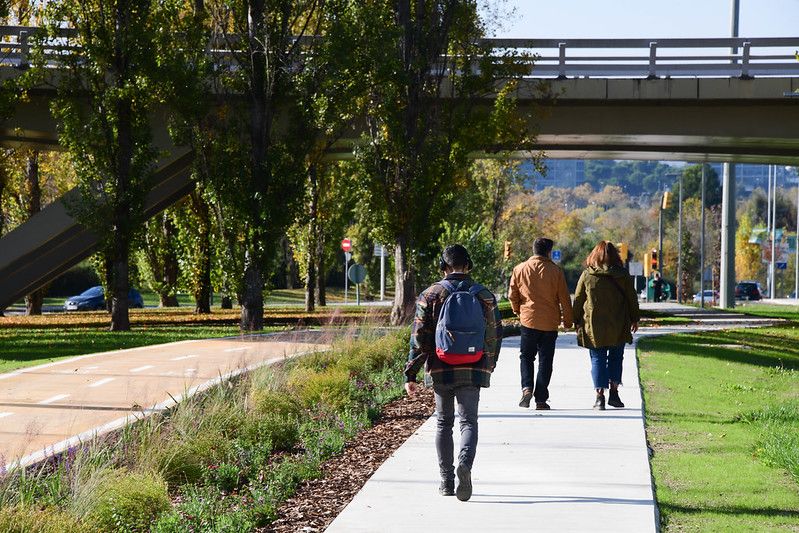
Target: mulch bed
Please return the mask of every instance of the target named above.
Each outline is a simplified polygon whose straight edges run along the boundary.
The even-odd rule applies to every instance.
[[[327,461],[322,467],[322,477],[303,483],[293,497],[286,501],[278,511],[278,518],[264,532],[287,533],[316,533],[324,531],[352,499],[377,469],[426,420],[431,416],[434,410],[433,390],[421,388],[419,393],[410,398],[406,396],[387,405],[375,425],[359,433],[346,447],[341,454]]]

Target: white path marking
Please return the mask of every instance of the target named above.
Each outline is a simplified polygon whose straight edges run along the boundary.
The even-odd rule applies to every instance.
[[[186,356],[181,356],[170,359],[172,361],[178,361],[190,359],[199,357],[197,356],[199,355],[184,355]]]
[[[154,365],[143,365],[145,366],[138,367],[130,370],[131,373],[135,373],[154,368]]]
[[[184,375],[188,376],[196,373],[198,369],[194,368],[189,368],[191,369],[187,369],[184,371]]]
[[[95,370],[101,368],[98,366],[85,366],[87,367],[83,367],[82,370]]]
[[[108,383],[112,381],[116,378],[104,378],[90,384],[89,387],[93,387],[92,388],[101,386]]]
[[[59,394],[61,395],[56,395],[50,398],[38,402],[39,405],[46,405],[66,398],[70,396],[70,394]]]
[[[236,348],[233,348],[225,349],[224,352],[230,352],[243,351],[249,349],[248,347],[240,347]]]
[[[0,419],[5,418],[9,416],[13,415],[13,413],[9,412],[0,412]]]

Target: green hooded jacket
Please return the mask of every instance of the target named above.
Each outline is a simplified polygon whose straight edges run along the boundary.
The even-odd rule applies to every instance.
[[[637,296],[630,276],[624,268],[614,266],[601,268],[589,267],[582,273],[576,288],[573,309],[574,324],[577,329],[578,345],[590,348],[595,348],[615,346],[624,343],[632,343],[631,324],[639,321],[640,316]]]

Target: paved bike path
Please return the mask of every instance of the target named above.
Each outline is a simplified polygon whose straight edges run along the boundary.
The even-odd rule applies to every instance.
[[[312,332],[298,332],[289,334],[256,335],[207,340],[185,341],[81,356],[0,375],[0,469],[9,468],[15,464],[28,465],[99,434],[121,427],[142,417],[170,406],[187,396],[246,370],[272,363],[303,353],[326,348],[330,336]]]

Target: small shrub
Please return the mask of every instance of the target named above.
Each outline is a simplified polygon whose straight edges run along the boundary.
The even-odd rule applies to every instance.
[[[251,411],[260,416],[274,414],[284,416],[299,417],[302,411],[301,407],[295,398],[283,391],[268,389],[257,388],[253,387],[250,392],[250,400]]]
[[[236,465],[227,463],[223,463],[216,467],[212,466],[208,467],[208,475],[209,479],[218,489],[224,493],[229,493],[239,487],[242,475],[241,469]]]
[[[268,442],[272,450],[287,451],[293,449],[299,438],[299,419],[294,415],[268,414],[262,418],[254,418],[248,421],[242,431],[242,440],[250,445],[261,445]]]
[[[21,506],[0,508],[0,530],[4,533],[89,533],[90,529],[86,526],[79,523],[76,518],[64,512],[51,508]]]
[[[163,448],[157,451],[156,462],[160,471],[169,484],[195,483],[202,479],[206,467],[228,461],[233,457],[233,447],[232,442],[219,433],[211,432],[202,434],[186,436],[182,439],[171,441]]]
[[[321,372],[305,369],[297,369],[290,375],[289,385],[295,392],[301,404],[308,408],[317,408],[321,403],[337,410],[342,410],[351,404],[351,391],[350,374],[343,368],[331,367]]]
[[[170,502],[167,492],[167,486],[163,479],[151,473],[141,473],[118,471],[106,478],[97,488],[94,503],[85,518],[86,522],[102,532],[139,532],[149,531],[150,524],[156,520],[159,515],[170,508]]]

